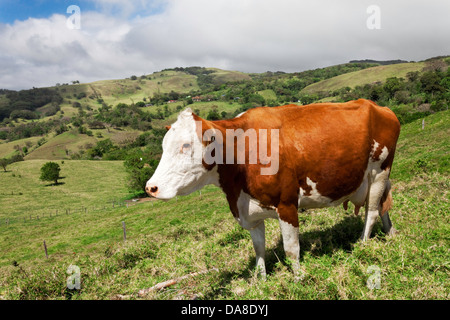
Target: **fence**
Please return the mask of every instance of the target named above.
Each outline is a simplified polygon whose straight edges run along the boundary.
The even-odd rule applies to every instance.
[[[26,215],[23,215],[19,217],[8,217],[0,218],[0,227],[2,227],[17,223],[26,223],[30,221],[33,221],[45,219],[55,218],[59,216],[65,216],[80,213],[88,214],[90,212],[118,208],[133,206],[139,203],[139,202],[130,201],[132,202],[124,201],[112,200],[102,205],[84,206],[78,207],[74,206],[63,208],[47,208],[33,211]]]
[[[108,201],[103,205],[85,206],[77,207],[75,206],[63,208],[46,208],[38,210],[35,210],[28,214],[17,217],[10,218],[8,217],[0,218],[0,228],[13,224],[18,223],[26,223],[33,220],[38,220],[54,218],[59,216],[70,215],[80,213],[88,214],[89,212],[96,211],[118,208],[128,207],[133,206],[142,202],[132,200],[128,201],[114,199]],[[154,205],[154,200],[150,201],[152,206]],[[202,198],[202,194],[199,190],[200,199]],[[178,201],[178,197],[176,197],[174,201]]]

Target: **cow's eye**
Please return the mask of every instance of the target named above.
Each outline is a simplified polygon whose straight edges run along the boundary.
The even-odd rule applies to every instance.
[[[183,149],[191,148],[190,147],[191,145],[189,143],[185,143],[184,145],[183,143]]]

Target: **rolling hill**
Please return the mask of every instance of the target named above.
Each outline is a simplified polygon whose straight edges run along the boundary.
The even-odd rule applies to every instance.
[[[425,67],[425,62],[412,62],[410,63],[403,63],[399,64],[383,65],[370,68],[341,75],[315,83],[308,86],[302,89],[302,93],[310,94],[332,91],[347,87],[353,88],[356,86],[361,86],[365,84],[371,84],[377,82],[384,82],[387,78],[394,77],[405,78],[407,73],[411,72],[420,71]]]
[[[5,118],[0,124],[0,158],[9,158],[27,147],[26,159],[70,159],[72,155],[82,153],[100,141],[109,138],[115,141],[130,140],[152,128],[162,128],[176,119],[178,112],[188,105],[202,117],[207,118],[214,109],[217,117],[233,117],[238,113],[255,106],[264,105],[274,106],[289,103],[301,103],[306,104],[318,101],[345,101],[362,97],[376,101],[386,79],[394,77],[405,78],[408,73],[417,72],[419,79],[434,60],[448,66],[450,60],[447,56],[418,62],[387,64],[381,61],[362,61],[295,73],[269,72],[258,74],[249,74],[212,68],[195,67],[166,69],[149,75],[131,76],[127,79],[105,80],[88,83],[61,84],[44,90],[34,89],[23,94],[0,91],[0,109],[6,106],[10,107],[10,99],[14,99],[14,107],[42,105],[33,112],[40,119],[23,119],[16,113],[17,118]],[[422,85],[418,80],[407,88],[397,88],[402,94],[398,96],[386,95],[381,99],[381,104],[402,112],[402,119],[413,119],[421,116],[432,107],[436,110],[444,109],[448,99],[437,106],[432,105],[430,99],[423,92],[411,92]],[[102,110],[112,109],[121,104],[132,106],[139,105],[139,109],[147,114],[148,119],[144,126],[118,123],[110,121],[111,115],[98,120]],[[358,92],[348,95],[337,95],[333,93],[345,88],[351,89],[366,84],[379,86],[370,92]],[[25,128],[38,123],[49,124],[46,129],[33,133],[36,128]],[[6,132],[16,129],[18,137],[7,138]],[[131,120],[140,121],[141,116],[134,114]],[[88,128],[86,132],[78,131],[80,125]],[[94,121],[100,122],[100,127],[90,126]],[[65,132],[60,136],[58,131],[62,126]],[[410,114],[418,111],[422,112],[411,118]],[[31,111],[27,110],[22,116],[30,116]],[[29,131],[27,135],[22,135],[25,130]],[[38,92],[36,99],[31,98]],[[193,97],[197,99],[189,101]]]

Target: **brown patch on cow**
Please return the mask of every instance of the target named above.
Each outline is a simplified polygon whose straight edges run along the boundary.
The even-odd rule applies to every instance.
[[[375,142],[373,142],[372,147],[371,160],[375,162],[380,160],[380,156],[382,153],[384,146],[383,147],[380,143],[374,151],[373,148],[375,146]]]
[[[303,196],[311,196],[312,187],[306,183],[306,179],[301,179],[303,180],[299,181],[300,187],[303,191]]]
[[[293,204],[280,204],[277,209],[277,211],[278,215],[281,220],[290,224],[294,227],[298,228],[299,227],[298,214],[297,206]]]

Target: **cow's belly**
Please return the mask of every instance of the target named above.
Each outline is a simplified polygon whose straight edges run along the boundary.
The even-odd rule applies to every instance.
[[[328,207],[337,206],[348,200],[352,202],[355,206],[363,206],[366,199],[369,185],[368,176],[365,174],[362,182],[358,188],[353,192],[340,198],[341,199],[334,200],[328,197],[321,195],[317,189],[316,183],[311,180],[307,177],[307,183],[312,189],[307,193],[300,187],[299,194],[298,207],[304,209],[321,208]]]

